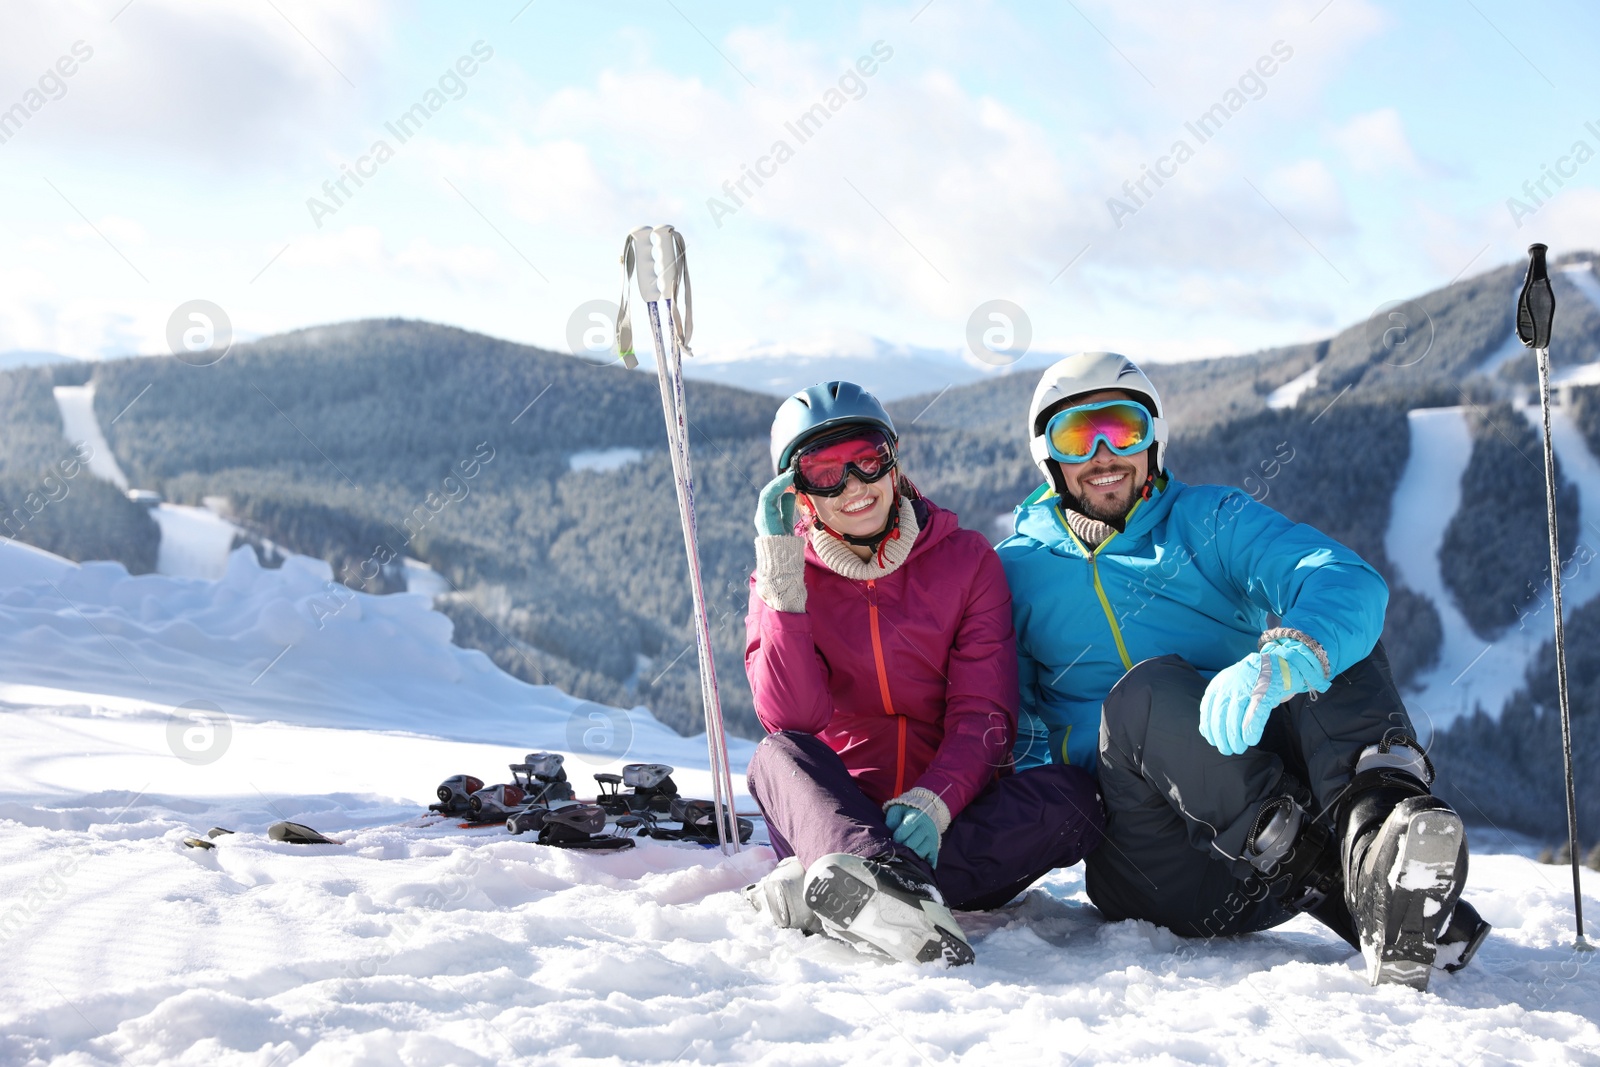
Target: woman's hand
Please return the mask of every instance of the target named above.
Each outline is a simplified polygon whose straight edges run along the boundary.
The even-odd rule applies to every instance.
[[[932,868],[936,868],[941,835],[932,817],[920,810],[907,804],[890,804],[885,813],[886,824],[893,834],[894,840],[912,850]]]
[[[783,534],[793,535],[796,515],[796,499],[794,491],[794,473],[790,470],[774,478],[761,492],[754,520],[758,535],[771,536]]]

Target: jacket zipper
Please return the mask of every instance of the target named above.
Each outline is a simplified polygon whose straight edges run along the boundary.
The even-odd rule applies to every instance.
[[[1054,516],[1067,534],[1089,558],[1094,589],[1111,630],[1114,642],[1125,671],[1132,669],[1133,663],[1125,645],[1120,627],[1103,587],[1098,569],[1098,556],[1119,534],[1115,531],[1091,551],[1070,528],[1057,506]],[[1141,498],[1128,513],[1129,520],[1143,503]]]
[[[904,716],[897,716],[893,706],[880,631],[879,615],[875,592],[876,586],[874,579],[868,579],[866,583],[869,614],[870,634],[882,705],[886,714],[897,717],[897,750],[895,795],[899,796],[904,790],[904,779],[906,748],[906,722]]]

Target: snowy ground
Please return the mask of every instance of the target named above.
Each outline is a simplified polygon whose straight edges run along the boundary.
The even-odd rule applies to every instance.
[[[1436,976],[1430,993],[1368,988],[1347,950],[1306,919],[1264,935],[1189,944],[1143,922],[1103,923],[1085,899],[1080,870],[1060,872],[1000,913],[962,917],[979,951],[977,965],[956,972],[874,963],[842,945],[768,927],[733,891],[771,865],[765,847],[726,859],[713,850],[651,842],[609,857],[553,851],[495,829],[421,828],[412,817],[443,772],[491,769],[521,750],[372,732],[239,723],[227,758],[199,768],[172,758],[160,709],[112,710],[89,703],[52,709],[0,707],[7,738],[0,809],[0,927],[8,963],[0,974],[0,1063],[405,1064],[862,1063],[1375,1062],[1600,1063],[1600,956],[1572,954],[1569,887],[1563,869],[1542,867],[1498,841],[1476,841],[1470,897],[1499,930],[1466,973]],[[259,833],[280,817],[309,822],[341,840],[337,847],[276,844]],[[203,853],[180,841],[217,823],[241,832]],[[1600,913],[1600,878],[1586,871],[1588,907]]]
[[[676,738],[642,710],[608,709],[510,679],[476,653],[450,647],[446,624],[421,596],[355,597],[330,615],[325,569],[301,558],[270,572],[239,551],[220,582],[126,575],[113,564],[78,566],[14,545],[0,545],[0,838],[0,1064],[282,1064],[989,1063],[1239,1062],[1600,1062],[1600,957],[1572,955],[1566,871],[1533,863],[1523,843],[1496,836],[1477,841],[1469,895],[1499,931],[1467,973],[1437,977],[1430,993],[1368,988],[1346,948],[1307,919],[1267,934],[1196,945],[1142,923],[1104,924],[1085,900],[1080,870],[1059,872],[1000,913],[963,917],[980,962],[959,972],[878,964],[837,943],[770,928],[733,891],[770,868],[767,847],[725,858],[713,849],[652,842],[610,857],[552,850],[494,828],[468,830],[418,817],[436,782],[455,772],[498,778],[501,766],[536,748],[563,749],[576,782],[630,758],[672,762],[687,793],[706,796],[704,740]],[[271,843],[262,831],[280,818],[310,823],[341,842],[327,847]],[[217,824],[239,832],[204,852],[181,842]],[[1600,881],[1586,871],[1588,907],[1600,915]],[[737,743],[733,761],[741,771],[751,746]]]

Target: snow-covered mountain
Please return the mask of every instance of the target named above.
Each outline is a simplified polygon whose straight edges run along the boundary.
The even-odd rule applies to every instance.
[[[582,730],[603,727],[609,710],[519,682],[448,641],[448,623],[417,596],[332,593],[316,560],[264,571],[241,549],[220,581],[127,575],[116,564],[77,565],[19,545],[0,545],[0,899],[0,1061],[8,1064],[673,1063],[1145,1062],[1588,1062],[1600,1054],[1600,973],[1573,952],[1565,872],[1535,863],[1526,844],[1495,833],[1475,839],[1469,897],[1497,930],[1464,973],[1436,976],[1428,993],[1369,987],[1350,949],[1305,917],[1265,934],[1194,943],[1142,922],[1104,923],[1085,897],[1081,868],[1056,872],[999,912],[960,916],[979,954],[976,966],[949,972],[878,963],[837,942],[773,928],[734,891],[771,868],[772,851],[758,844],[733,857],[690,845],[648,841],[615,856],[557,851],[493,827],[467,830],[418,818],[436,782],[455,772],[493,777],[529,749],[561,749],[581,791],[589,774],[628,759],[666,759],[691,795],[707,789],[704,744],[674,736],[635,709],[627,754],[584,751]],[[307,846],[269,841],[264,828],[282,819],[311,823],[339,843]],[[1586,906],[1600,912],[1600,874],[1584,871]],[[214,825],[230,829],[208,850],[184,845]],[[742,771],[751,748],[735,743],[735,770]]]
[[[698,356],[684,362],[687,377],[778,396],[787,396],[819,381],[844,380],[858,383],[888,402],[1017,372],[1038,371],[1059,357],[1040,353],[1029,353],[1013,364],[997,365],[986,364],[965,352],[892,344],[879,338],[848,339],[819,350],[795,350],[773,345],[759,348],[736,359]]]

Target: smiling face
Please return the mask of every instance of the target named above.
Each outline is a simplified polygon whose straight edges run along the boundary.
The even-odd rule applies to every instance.
[[[840,495],[831,497],[814,497],[804,494],[796,494],[830,530],[856,537],[869,537],[882,531],[888,522],[894,495],[894,483],[897,473],[892,471],[873,483],[863,483],[853,472],[848,476],[845,489]],[[869,554],[870,550],[860,546],[851,546]]]
[[[1132,508],[1146,480],[1149,470],[1150,453],[1148,449],[1130,456],[1118,456],[1102,441],[1089,461],[1078,464],[1066,464],[1051,460],[1060,472],[1068,494],[1084,514],[1101,521],[1120,522]],[[1135,400],[1133,395],[1120,390],[1106,390],[1074,397],[1061,408],[1118,399]]]

